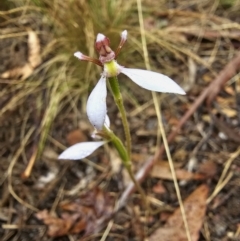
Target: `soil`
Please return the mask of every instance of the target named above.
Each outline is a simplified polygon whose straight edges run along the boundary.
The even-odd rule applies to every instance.
[[[152,235],[160,227],[165,227],[167,220],[179,206],[179,202],[171,175],[166,177],[166,172],[149,172],[141,184],[150,199],[150,206],[153,212],[146,214],[145,207],[140,195],[136,192],[129,195],[124,206],[114,214],[114,208],[121,195],[130,182],[112,146],[98,150],[85,161],[59,161],[57,157],[65,147],[83,141],[91,141],[92,129],[85,115],[77,117],[73,107],[66,106],[57,115],[48,133],[46,142],[41,152],[36,156],[40,141],[41,123],[48,105],[46,88],[40,85],[38,90],[22,95],[23,90],[21,83],[30,85],[36,80],[36,76],[43,76],[45,70],[39,70],[51,56],[46,56],[29,77],[23,79],[22,73],[6,78],[0,77],[0,155],[1,159],[0,174],[0,236],[2,241],[13,240],[62,240],[100,240],[107,228],[111,229],[105,240],[143,240]],[[188,119],[169,146],[176,169],[184,174],[177,174],[179,187],[183,201],[200,186],[204,184],[208,187],[208,196],[212,200],[205,200],[207,210],[201,220],[198,241],[240,240],[240,168],[239,145],[240,141],[239,90],[239,75],[235,75],[221,89],[216,98],[208,106],[205,101],[195,110],[193,115]],[[177,81],[189,77],[193,68],[194,84],[187,84],[187,97],[180,97],[172,94],[159,97],[158,102],[162,98],[162,119],[167,135],[173,130],[194,102],[239,51],[240,43],[239,30],[236,30],[236,38],[202,36],[198,53],[203,59],[213,57],[211,68],[195,63],[178,66],[178,61],[170,58],[165,60],[180,69]],[[157,142],[159,135],[157,131],[158,121],[150,93],[131,83],[126,83],[123,88],[123,96],[131,129],[133,148],[133,171],[139,171],[161,145]],[[19,20],[18,25],[1,16],[0,27],[1,36],[25,31],[24,35],[0,39],[0,75],[10,70],[23,68],[29,61],[28,29],[32,28],[35,32],[50,31],[49,27],[42,23],[40,15],[30,14]],[[120,116],[110,96],[108,100],[108,112],[111,122],[111,128],[120,138],[124,138]],[[164,152],[157,160],[153,169],[160,170],[166,168],[168,158]],[[219,18],[223,17],[238,23],[238,15],[227,15],[227,10],[220,9],[216,14]],[[47,37],[39,34],[41,50],[51,41],[51,34]],[[183,32],[186,41],[196,41],[197,35]],[[36,161],[28,177],[25,170],[32,158]],[[156,55],[152,60],[154,65],[158,63]],[[153,23],[149,20],[146,25],[151,28]],[[217,40],[216,53],[212,50]],[[154,56],[154,45],[149,50]],[[43,104],[38,109],[39,97]],[[186,178],[189,172],[193,173],[192,177]],[[80,109],[81,102],[74,104]],[[187,57],[183,57],[187,63]]]

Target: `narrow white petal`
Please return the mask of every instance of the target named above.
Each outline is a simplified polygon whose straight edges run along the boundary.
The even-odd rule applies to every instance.
[[[140,86],[144,88],[152,91],[161,92],[173,93],[185,95],[186,94],[184,90],[177,84],[171,79],[167,76],[162,74],[150,71],[138,69],[122,68],[121,72],[129,77],[133,81]]]
[[[104,125],[105,126],[108,128],[110,128],[110,119],[108,115],[106,115]]]
[[[62,153],[59,155],[58,159],[77,160],[82,159],[88,156],[94,152],[94,151],[105,143],[107,142],[103,141],[99,141],[97,142],[86,142],[78,143],[68,148]]]
[[[101,130],[104,124],[107,110],[106,103],[107,90],[106,85],[106,77],[102,76],[101,78],[91,93],[88,99],[87,104],[87,113],[89,120],[94,127],[98,130]]]

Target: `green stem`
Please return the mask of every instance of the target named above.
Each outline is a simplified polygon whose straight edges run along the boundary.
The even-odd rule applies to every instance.
[[[120,156],[123,161],[123,163],[128,172],[131,179],[139,192],[146,207],[147,210],[148,208],[148,204],[146,196],[144,191],[141,186],[137,181],[132,170],[131,155],[131,138],[129,126],[127,118],[125,109],[123,103],[123,101],[119,86],[118,79],[115,75],[115,77],[110,77],[108,78],[109,82],[109,86],[114,98],[114,100],[121,114],[124,131],[125,133],[127,151],[123,144],[121,140],[110,130],[106,128],[104,128],[105,134],[106,132],[108,136],[118,152]]]
[[[132,164],[128,154],[121,140],[109,129],[105,127],[104,128],[104,132],[107,137],[109,141],[111,141],[118,152],[122,160],[124,165],[128,172],[131,179],[139,192],[141,196],[145,206],[148,211],[148,204],[146,196],[144,191],[141,186],[136,179],[132,170]]]
[[[106,127],[104,127],[104,133],[107,137],[108,140],[111,141],[118,152],[123,162],[124,166],[127,166],[132,163],[130,162],[128,154],[125,147],[124,146],[122,142],[111,130]]]
[[[123,126],[125,134],[127,150],[127,152],[130,160],[131,158],[131,138],[129,126],[127,119],[126,112],[123,103],[123,101],[119,86],[118,79],[116,76],[114,77],[109,77],[109,82],[110,88],[114,98],[114,100],[121,114]]]
[[[127,170],[131,179],[139,192],[141,196],[143,201],[147,211],[149,209],[148,202],[146,196],[146,195],[143,189],[139,183],[136,179],[134,173],[133,173],[131,164],[128,166],[125,165],[125,167]]]

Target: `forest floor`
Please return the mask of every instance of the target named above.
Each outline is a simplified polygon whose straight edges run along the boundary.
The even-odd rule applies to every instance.
[[[74,0],[70,1],[31,0],[9,1],[5,0],[0,3],[0,156],[0,236],[2,241],[54,240],[58,241],[97,240],[201,241],[240,240],[240,58],[240,0],[201,1],[187,0],[159,1],[147,0],[137,1],[111,0],[88,1]],[[111,145],[100,148],[89,157],[80,161],[58,161],[59,154],[71,145],[92,140],[93,129],[86,116],[86,102],[89,94],[100,77],[101,68],[85,62],[81,62],[72,55],[78,50],[89,56],[97,57],[94,48],[95,36],[100,32],[109,37],[113,50],[119,45],[121,31],[128,29],[128,39],[118,58],[118,63],[126,67],[147,69],[150,63],[151,70],[170,76],[187,92],[185,96],[170,94],[154,94],[138,86],[123,75],[119,75],[119,79],[132,137],[132,156],[133,168],[147,196],[148,209],[138,192],[134,189],[117,153]],[[109,92],[107,100],[108,112],[112,129],[123,141],[124,135],[120,115]],[[166,154],[162,137],[165,133],[158,126],[162,121],[167,137],[171,156]],[[144,52],[145,45],[148,53]],[[142,40],[145,36],[146,44]]]

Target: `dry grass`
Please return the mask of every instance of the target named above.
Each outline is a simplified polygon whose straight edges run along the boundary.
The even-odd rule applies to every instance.
[[[35,160],[41,160],[41,155],[46,145],[53,145],[55,149],[61,149],[62,145],[56,142],[65,142],[66,131],[77,125],[78,121],[85,118],[85,107],[88,94],[100,76],[101,69],[90,63],[80,62],[73,57],[73,53],[78,50],[89,56],[97,57],[94,48],[94,44],[97,33],[103,33],[110,38],[113,49],[118,45],[120,33],[126,28],[129,33],[129,39],[118,59],[119,63],[125,66],[140,68],[144,68],[144,55],[142,49],[141,34],[139,28],[137,4],[135,0],[122,1],[102,0],[97,1],[71,0],[66,1],[54,0],[30,0],[8,1],[0,1],[0,38],[2,49],[1,73],[15,67],[22,67],[27,60],[27,38],[29,29],[34,30],[40,38],[42,63],[36,67],[30,77],[24,78],[0,79],[0,126],[3,130],[0,135],[0,154],[5,162],[2,169],[9,172],[0,179],[1,184],[5,182],[8,175],[11,194],[24,206],[33,205],[34,201],[28,200],[29,204],[24,203],[12,189],[12,181],[17,176],[13,171],[14,166],[23,171],[31,158]],[[151,69],[169,75],[187,90],[194,94],[199,92],[206,83],[199,76],[204,72],[209,72],[212,77],[236,54],[236,50],[239,43],[240,29],[239,18],[240,0],[200,1],[161,1],[143,0],[143,9],[144,25]],[[139,110],[131,119],[136,115],[144,115],[144,109],[153,105],[150,94],[145,94],[128,82],[122,82],[123,94],[126,100],[127,108],[132,112]],[[181,112],[175,104],[178,100],[177,96],[171,99],[161,96],[160,98],[168,101],[163,102],[163,111],[170,109],[169,113],[177,113],[176,117]],[[19,58],[15,64],[12,50],[16,46],[20,46]],[[66,119],[71,119],[73,124],[68,123],[64,127]],[[185,99],[181,99],[187,105],[191,104]],[[166,125],[168,131],[172,126]],[[2,207],[6,202],[2,201]]]

